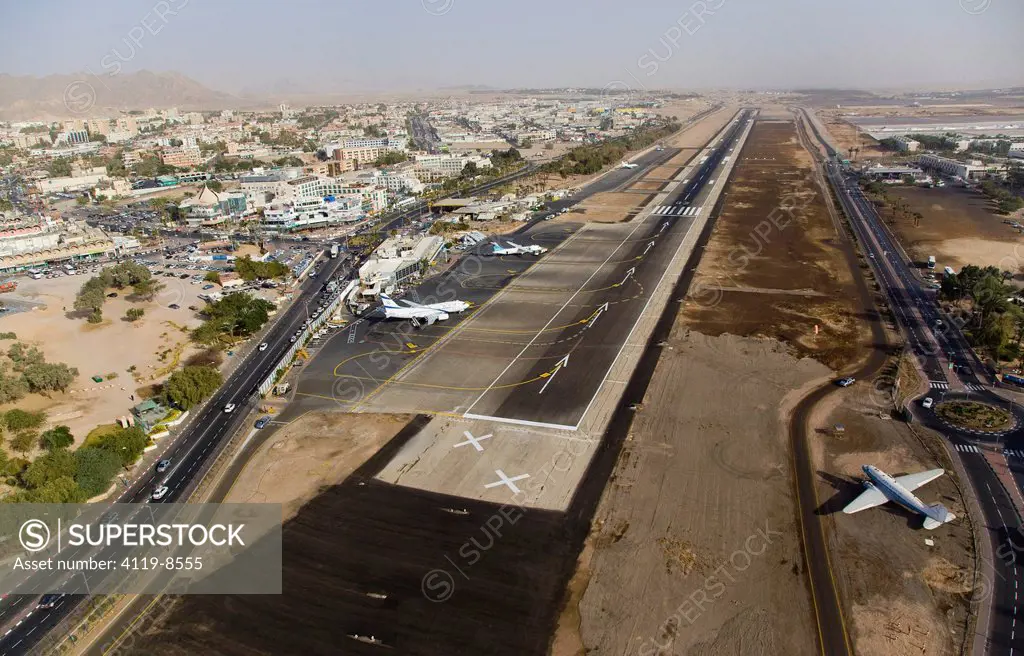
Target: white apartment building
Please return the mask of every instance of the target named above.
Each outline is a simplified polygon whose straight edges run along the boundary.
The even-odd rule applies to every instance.
[[[901,135],[894,138],[894,141],[898,150],[902,152],[916,152],[920,146],[920,142],[917,141],[910,138],[905,135]]]
[[[480,169],[492,167],[489,159],[476,156],[461,156],[449,154],[425,154],[415,156],[413,172],[418,178],[431,180],[441,177],[450,177],[460,175],[467,163],[472,162]]]
[[[919,167],[936,170],[945,175],[956,177],[966,180],[979,179],[985,176],[989,171],[989,167],[984,166],[980,160],[972,160],[967,163],[935,155],[923,154],[918,157]]]

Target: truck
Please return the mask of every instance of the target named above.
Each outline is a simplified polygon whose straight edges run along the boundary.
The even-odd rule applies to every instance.
[[[934,255],[928,257],[927,266],[928,269],[934,269],[936,265],[936,259]]]
[[[332,243],[330,249],[330,257],[335,260],[339,254],[339,247],[337,243]]]
[[[18,284],[17,281],[10,280],[0,283],[0,293],[4,293],[13,291],[16,289]]]

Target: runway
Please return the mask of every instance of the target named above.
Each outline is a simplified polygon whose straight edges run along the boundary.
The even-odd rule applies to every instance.
[[[577,430],[616,359],[691,230],[719,168],[745,124],[738,120],[717,148],[695,168],[691,178],[670,195],[662,206],[675,208],[671,216],[655,207],[635,223],[591,225],[568,236],[565,242],[511,282],[494,299],[467,320],[441,337],[425,333],[434,346],[422,357],[386,380],[377,390],[362,397],[356,409],[379,412],[416,411],[555,430]],[[365,372],[357,377],[360,390],[379,381]]]

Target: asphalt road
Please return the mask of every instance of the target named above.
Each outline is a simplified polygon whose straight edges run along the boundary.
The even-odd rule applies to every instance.
[[[261,339],[269,344],[265,351],[254,349],[239,363],[220,390],[201,408],[162,456],[173,462],[169,470],[159,475],[151,468],[129,484],[123,492],[109,503],[144,503],[158,483],[165,485],[171,490],[159,503],[171,503],[187,496],[205,468],[215,458],[226,438],[230,437],[242,422],[247,420],[258,399],[256,393],[258,386],[271,372],[290,347],[290,336],[307,318],[310,306],[315,307],[318,302],[317,293],[324,283],[331,278],[342,265],[343,259],[326,259],[317,277],[304,282],[298,297]],[[70,594],[56,608],[33,610],[38,596],[13,595],[0,604],[0,620],[6,633],[0,639],[0,655],[25,653],[51,629],[78,606],[85,595]],[[232,413],[222,412],[227,403],[236,403],[237,409]]]
[[[1015,633],[1018,619],[1024,623],[1024,608],[1019,599],[1019,590],[1024,587],[1024,560],[1019,565],[1014,536],[1020,544],[1022,526],[1004,488],[974,443],[991,441],[1002,442],[1008,448],[1024,448],[1020,410],[985,387],[975,372],[983,369],[961,333],[953,323],[941,315],[932,290],[924,288],[905,256],[857,185],[855,177],[846,174],[837,164],[829,162],[828,172],[839,199],[846,211],[859,241],[868,256],[897,317],[908,335],[910,343],[929,377],[933,395],[955,398],[961,394],[944,392],[951,386],[946,374],[949,361],[956,365],[954,384],[965,389],[974,399],[1010,408],[1017,419],[1016,427],[1007,433],[978,435],[940,423],[933,413],[917,406],[911,409],[927,425],[949,438],[969,477],[984,515],[984,524],[994,547],[989,559],[993,565],[993,578],[983,589],[983,594],[991,594],[995,601],[988,631],[989,654],[1009,654],[1024,649],[1024,624],[1020,634]],[[936,322],[943,319],[941,328]]]

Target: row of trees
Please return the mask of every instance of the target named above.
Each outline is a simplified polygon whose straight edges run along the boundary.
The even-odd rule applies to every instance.
[[[163,284],[156,280],[145,266],[132,262],[124,262],[111,267],[105,267],[98,275],[91,278],[82,286],[75,299],[74,306],[76,311],[88,313],[88,322],[95,323],[102,321],[102,308],[106,298],[107,289],[114,288],[122,290],[131,286],[135,297],[141,300],[151,300],[163,288]]]
[[[598,172],[608,165],[620,160],[630,151],[644,149],[657,141],[677,131],[680,127],[679,123],[671,122],[663,125],[652,125],[639,128],[628,135],[607,140],[597,143],[574,148],[564,157],[545,164],[541,168],[542,173],[560,174],[563,178],[572,175],[590,175]]]
[[[985,180],[980,183],[980,187],[983,193],[991,199],[996,204],[998,213],[1003,214],[1009,214],[1019,209],[1024,206],[1024,200],[1016,193],[1011,188],[1009,189],[992,180]],[[1007,182],[1012,184],[1017,176],[1008,176]]]

